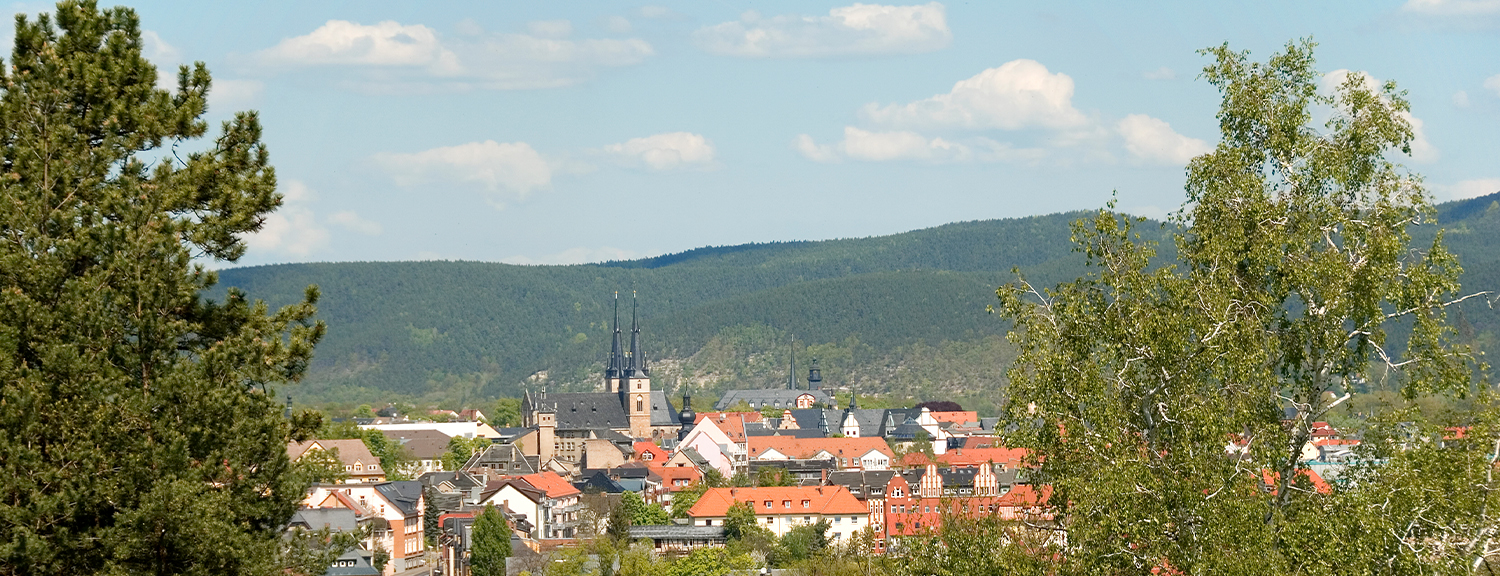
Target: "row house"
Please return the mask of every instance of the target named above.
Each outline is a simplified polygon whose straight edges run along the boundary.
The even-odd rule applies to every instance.
[[[941,469],[930,463],[924,469],[893,475],[886,487],[877,526],[884,537],[919,535],[940,528],[943,515],[992,516],[1007,520],[1044,519],[1048,517],[1044,507],[1051,487],[1038,488],[1019,481],[1016,471],[997,472],[994,465]]]
[[[392,555],[385,572],[388,576],[425,566],[422,511],[424,505],[422,485],[415,481],[397,481],[395,482],[351,484],[319,484],[312,487],[302,502],[304,508],[347,508],[355,511],[357,515],[372,518],[373,529],[366,546],[370,551],[382,546]]]
[[[846,540],[857,532],[869,526],[869,509],[842,486],[813,486],[803,487],[714,488],[707,490],[687,513],[691,526],[722,526],[727,519],[729,508],[737,503],[748,503],[755,513],[757,523],[780,538],[795,527],[809,525],[825,520],[829,523],[828,538],[835,542]]]

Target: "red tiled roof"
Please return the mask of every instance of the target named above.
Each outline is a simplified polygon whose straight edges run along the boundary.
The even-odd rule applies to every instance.
[[[1006,464],[1012,468],[1020,464],[1028,454],[1027,449],[1017,448],[992,447],[988,448],[969,449],[961,448],[948,451],[937,458],[940,463],[952,466],[969,466],[992,462],[998,464]]]
[[[883,438],[875,437],[847,438],[798,438],[790,436],[756,436],[749,438],[749,451],[751,459],[758,457],[769,449],[774,449],[790,458],[801,459],[811,458],[823,450],[839,458],[859,458],[874,449],[892,458],[895,454]]]
[[[1324,479],[1314,471],[1310,470],[1302,470],[1298,472],[1298,476],[1305,476],[1310,482],[1318,493],[1323,494],[1327,494],[1331,493],[1331,488]],[[1279,487],[1280,473],[1267,470],[1262,470],[1262,482],[1274,492],[1278,485]]]
[[[979,421],[976,411],[956,411],[952,412],[928,412],[937,422],[950,422],[960,424]]]
[[[362,440],[356,439],[343,439],[329,440],[311,440],[299,443],[290,441],[287,446],[287,452],[290,459],[294,461],[302,457],[315,444],[326,450],[337,450],[340,461],[348,467],[360,462],[364,468],[359,472],[350,472],[354,476],[377,474],[382,473],[379,459],[374,457]]]
[[[695,415],[695,425],[705,419],[709,419],[734,442],[745,442],[744,423],[761,422],[764,416],[759,412],[709,412]]]
[[[548,497],[556,499],[578,494],[581,492],[563,477],[553,472],[547,471],[535,474],[520,476],[520,478],[532,486],[545,492]]]
[[[844,486],[793,487],[727,488],[710,488],[687,513],[689,517],[721,517],[727,515],[727,511],[735,502],[751,502],[757,515],[869,514],[868,506],[856,499]],[[772,501],[772,506],[767,510],[764,501]],[[808,501],[808,507],[803,507],[803,501]],[[786,505],[787,501],[792,505],[789,509]]]
[[[672,492],[678,491],[683,489],[687,486],[678,486],[672,481],[678,479],[686,479],[688,485],[698,482],[702,477],[702,473],[695,467],[678,467],[654,466],[649,469],[661,478],[662,485]]]
[[[635,455],[635,459],[640,461],[657,463],[664,462],[670,458],[670,453],[650,441],[638,441],[633,444]],[[647,453],[651,454],[652,458],[648,460],[642,457]]]

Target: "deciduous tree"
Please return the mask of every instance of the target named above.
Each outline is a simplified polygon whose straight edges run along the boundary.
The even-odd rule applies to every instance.
[[[1012,337],[1022,351],[1011,374],[1006,443],[1033,451],[1034,481],[1054,487],[1049,503],[1059,520],[1063,572],[1138,573],[1155,569],[1187,574],[1463,572],[1492,547],[1495,523],[1484,519],[1488,491],[1481,449],[1436,449],[1442,423],[1408,411],[1372,421],[1356,482],[1316,487],[1299,455],[1317,421],[1364,383],[1385,380],[1411,397],[1423,394],[1463,395],[1471,392],[1472,357],[1451,342],[1445,307],[1458,300],[1459,265],[1438,237],[1432,245],[1412,246],[1408,230],[1434,217],[1420,179],[1393,161],[1414,139],[1405,93],[1355,72],[1328,89],[1314,65],[1311,41],[1293,43],[1262,64],[1224,46],[1204,51],[1213,60],[1202,76],[1221,91],[1220,141],[1212,152],[1192,159],[1187,172],[1187,203],[1174,219],[1178,262],[1157,263],[1155,246],[1132,232],[1137,220],[1108,211],[1074,225],[1074,236],[1093,272],[1045,292],[1020,282],[1000,288],[1001,310],[1016,323]],[[1399,322],[1411,328],[1403,342],[1388,336]]]
[[[492,505],[487,505],[475,519],[472,527],[473,539],[470,551],[470,564],[473,576],[504,576],[506,572],[506,561],[511,551],[511,530],[500,512]]]

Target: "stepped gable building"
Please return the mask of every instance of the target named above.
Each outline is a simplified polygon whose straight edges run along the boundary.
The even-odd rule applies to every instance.
[[[815,358],[808,373],[808,386],[804,389],[800,389],[796,373],[795,353],[793,349],[790,362],[786,389],[734,390],[727,391],[714,406],[714,410],[722,412],[742,401],[746,402],[753,410],[759,410],[763,408],[810,409],[817,405],[832,407],[836,405],[836,399],[821,389],[822,377]]]
[[[618,315],[618,294],[616,294],[612,348],[604,372],[604,392],[586,393],[527,393],[523,399],[522,412],[526,427],[538,430],[537,446],[534,450],[543,462],[554,459],[580,461],[586,441],[592,439],[653,439],[676,438],[683,424],[662,390],[653,390],[645,357],[641,352],[640,331],[635,302],[632,303],[632,323],[628,350],[623,347]]]

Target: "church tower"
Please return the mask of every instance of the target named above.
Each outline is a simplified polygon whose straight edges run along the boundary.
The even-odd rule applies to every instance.
[[[618,393],[623,408],[629,419],[630,435],[635,438],[652,438],[651,419],[651,384],[648,369],[640,348],[640,331],[638,323],[637,302],[633,292],[632,299],[632,326],[629,351],[625,356],[623,370],[618,381],[619,387]],[[618,336],[615,344],[618,346]]]
[[[614,301],[613,343],[605,371],[605,388],[608,393],[620,393],[620,380],[623,370],[623,352],[621,344],[621,334],[618,319],[618,293],[616,291]]]

